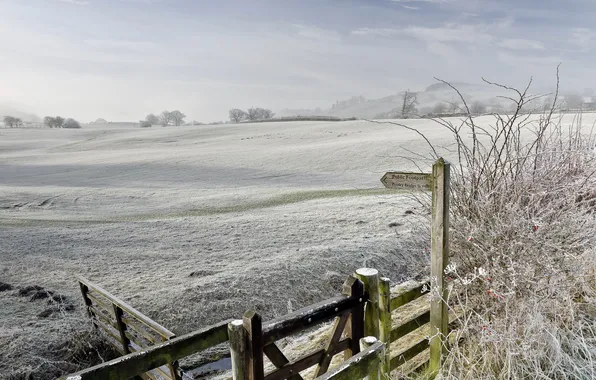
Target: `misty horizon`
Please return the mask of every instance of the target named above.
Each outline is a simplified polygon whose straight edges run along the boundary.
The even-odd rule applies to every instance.
[[[546,92],[553,88],[557,63],[561,63],[561,87],[563,91],[579,91],[592,86],[590,79],[594,73],[591,63],[596,33],[591,24],[594,13],[588,0],[573,0],[560,5],[531,1],[520,4],[513,1],[435,0],[313,1],[257,2],[221,1],[216,4],[204,1],[190,3],[176,0],[20,0],[0,2],[0,50],[4,59],[0,61],[0,104],[42,117],[46,115],[68,115],[85,122],[97,120],[137,121],[149,113],[180,109],[192,120],[207,122],[225,120],[230,108],[266,107],[278,112],[284,109],[326,109],[337,101],[361,95],[369,99],[383,98],[407,89],[421,90],[436,82],[433,77],[455,82],[479,84],[482,77],[512,86],[523,86],[533,75],[535,92]]]

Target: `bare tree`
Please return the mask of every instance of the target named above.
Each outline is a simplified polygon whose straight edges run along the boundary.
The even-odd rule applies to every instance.
[[[44,125],[45,125],[50,128],[53,128],[55,125],[55,118],[50,116],[46,116],[45,118],[44,116]]]
[[[173,123],[175,126],[179,126],[183,124],[184,124],[184,120],[186,117],[186,115],[182,113],[182,112],[178,110],[175,110],[170,113],[170,119]]]
[[[160,124],[160,121],[159,117],[152,113],[150,114],[149,114],[145,117],[145,121],[151,125],[155,125]]]
[[[476,115],[478,115],[486,113],[486,108],[485,104],[479,101],[476,101],[472,103],[469,109],[471,114]]]
[[[63,124],[63,128],[78,129],[82,128],[81,127],[80,123],[74,119],[70,118],[69,118],[65,120]]]
[[[401,116],[406,117],[415,114],[417,111],[416,105],[418,104],[417,98],[417,94],[408,90],[404,92],[401,109]]]
[[[253,107],[248,110],[247,115],[248,115],[248,119],[252,121],[273,118],[274,114],[271,110],[262,108],[258,108]]]
[[[57,128],[62,128],[65,121],[65,119],[59,116],[56,116],[54,119],[54,126]]]
[[[159,120],[159,124],[163,126],[164,127],[169,125],[171,121],[171,112],[166,110],[160,114]]]
[[[247,118],[248,118],[248,114],[244,111],[243,110],[234,108],[229,111],[229,116],[230,120],[236,123],[237,123]]]
[[[22,125],[22,120],[19,118],[14,117],[10,116],[6,116],[3,118],[4,124],[8,127],[12,127],[10,128],[17,127],[21,127]]]

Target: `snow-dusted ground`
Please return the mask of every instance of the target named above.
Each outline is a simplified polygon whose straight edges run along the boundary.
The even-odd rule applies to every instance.
[[[75,276],[80,274],[108,289],[178,334],[227,318],[240,317],[243,311],[255,307],[267,319],[327,297],[340,289],[345,276],[363,265],[376,267],[397,282],[426,265],[424,247],[429,239],[411,233],[415,225],[426,217],[416,203],[405,194],[383,191],[379,178],[388,170],[418,170],[405,156],[414,158],[427,171],[431,163],[413,155],[427,155],[430,149],[416,133],[393,125],[351,121],[347,122],[298,122],[138,129],[113,125],[93,125],[80,130],[52,129],[0,129],[0,281],[19,287],[36,284],[71,297],[81,307]],[[44,306],[16,296],[16,291],[0,292],[0,343],[31,333],[52,328],[52,321],[35,316]],[[407,120],[407,125],[421,129],[436,144],[446,146],[451,141],[448,133],[429,120]]]

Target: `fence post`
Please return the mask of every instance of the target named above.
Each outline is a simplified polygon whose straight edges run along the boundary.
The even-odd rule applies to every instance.
[[[344,358],[346,359],[360,352],[359,341],[364,335],[364,302],[365,304],[364,293],[365,293],[363,283],[358,279],[353,276],[349,276],[347,280],[344,282],[343,287],[342,294],[350,296],[352,298],[359,299],[360,303],[358,305],[351,309],[350,317],[346,326],[346,330],[349,331],[350,341],[350,345],[349,349],[345,351]]]
[[[383,366],[381,362],[379,365],[372,366],[373,370],[372,368],[369,373],[368,371],[366,378],[365,376],[363,380],[380,380],[384,377],[381,376]],[[374,344],[378,341],[376,337],[372,336],[367,336],[360,339],[359,343],[361,352],[365,350]]]
[[[262,325],[262,317],[257,313],[253,311],[247,311],[243,317],[243,324],[248,336],[248,371],[248,376],[247,380],[264,380],[263,348]]]
[[[371,268],[361,268],[356,271],[355,275],[363,283],[365,292],[369,295],[367,301],[365,308],[364,327],[364,334],[367,336],[373,336],[379,339],[379,279],[378,270]]]
[[[85,305],[86,312],[88,316],[91,320],[94,327],[98,328],[97,324],[89,307],[93,304],[87,295],[88,290],[89,291],[88,287],[86,285],[79,281],[79,284],[82,295]]]
[[[113,309],[117,328],[122,342],[124,353],[126,354],[130,353],[129,340],[125,333],[126,329],[126,326],[122,320],[123,311],[119,306],[113,303]]]
[[[249,380],[248,367],[249,358],[248,335],[246,329],[245,329],[243,320],[234,320],[228,324],[228,330],[229,342],[231,357],[233,380]]]
[[[391,316],[391,303],[390,284],[390,280],[384,276],[379,279],[379,340],[385,344],[385,354],[383,366],[383,372],[387,379],[391,377],[389,375],[391,371],[390,364],[390,345],[392,321]]]
[[[439,373],[442,361],[447,353],[446,339],[448,332],[448,316],[447,301],[448,293],[444,278],[444,272],[448,261],[449,247],[449,203],[450,181],[450,164],[440,157],[433,166],[432,201],[431,246],[431,296],[430,319],[431,332],[429,371],[432,377]]]

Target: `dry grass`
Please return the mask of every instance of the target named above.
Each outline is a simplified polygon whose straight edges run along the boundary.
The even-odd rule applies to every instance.
[[[459,328],[451,333],[449,353],[441,374],[444,379],[596,379],[596,252],[594,248],[596,225],[596,162],[594,134],[590,127],[582,124],[582,114],[576,115],[571,123],[566,124],[557,112],[556,98],[551,108],[539,118],[520,112],[534,97],[529,94],[529,85],[523,92],[510,88],[517,110],[512,116],[494,114],[494,124],[489,128],[477,125],[472,117],[463,118],[460,123],[439,119],[434,120],[453,134],[457,159],[452,165],[451,222],[451,263],[447,271],[455,294],[461,294],[450,301],[464,308]]]
[[[62,375],[86,368],[116,357],[116,354],[93,327],[86,317],[78,314],[73,315],[66,311],[62,311],[46,323],[46,329],[35,329],[23,328],[23,332],[13,335],[9,341],[3,343],[0,352],[0,378],[10,380],[54,379]]]

